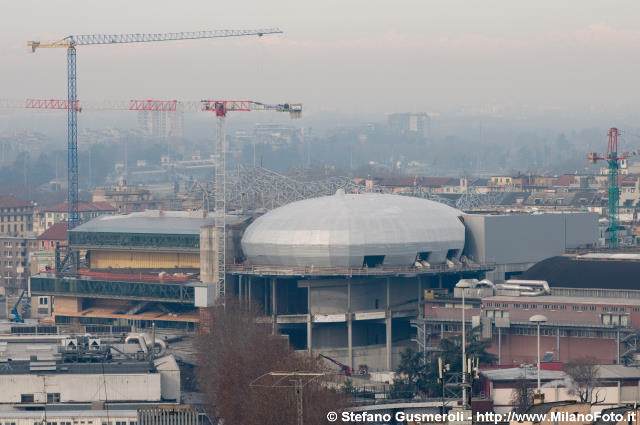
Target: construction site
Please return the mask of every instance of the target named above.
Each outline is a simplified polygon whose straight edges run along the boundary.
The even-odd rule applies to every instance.
[[[287,388],[300,425],[309,403],[302,394],[314,386],[340,395],[350,413],[374,410],[388,415],[413,409],[417,412],[512,412],[519,390],[529,411],[575,406],[585,410],[626,409],[640,401],[640,239],[640,174],[631,173],[628,163],[639,151],[623,151],[618,127],[608,129],[606,152],[579,153],[586,172],[560,175],[490,173],[475,178],[460,158],[461,175],[444,177],[403,174],[403,168],[426,166],[405,153],[385,155],[386,169],[373,159],[360,168],[353,166],[353,153],[377,137],[402,140],[412,149],[436,150],[431,112],[385,112],[388,124],[379,134],[369,121],[354,129],[337,128],[351,142],[340,155],[349,157],[348,173],[326,160],[318,169],[311,168],[313,132],[310,125],[281,123],[302,118],[304,99],[279,99],[277,103],[205,96],[201,100],[145,99],[81,101],[78,94],[77,56],[86,48],[143,43],[277,36],[284,31],[274,28],[180,32],[70,35],[55,41],[27,41],[30,52],[42,56],[41,49],[65,50],[67,99],[0,100],[0,109],[47,113],[49,109],[66,115],[66,165],[37,186],[38,193],[62,194],[65,198],[41,206],[31,194],[25,156],[21,167],[27,201],[12,195],[0,196],[1,296],[5,311],[0,320],[0,425],[25,425],[216,425],[228,420],[209,416],[217,408],[204,374],[207,357],[224,351],[204,344],[228,328],[208,328],[235,307],[251,316],[240,324],[267,330],[264,341],[306,361],[310,370],[270,371],[242,383],[242,403],[254,402],[256,382],[265,377],[277,378],[268,389]],[[137,113],[135,134],[154,148],[154,165],[137,157],[130,166],[127,149],[138,143],[120,135],[125,159],[110,164],[86,164],[108,177],[97,186],[86,176],[77,144],[83,111]],[[267,144],[273,158],[291,151],[306,158],[306,165],[280,173],[262,165]],[[207,120],[208,130],[191,150],[179,150],[189,113]],[[571,371],[587,358],[593,368],[588,397],[580,392]],[[269,116],[266,121],[226,129],[229,118],[241,114]],[[225,365],[248,375],[259,369],[241,370],[233,358]],[[587,167],[605,163],[599,175]],[[468,131],[483,133],[481,120]],[[0,145],[0,166],[7,158]]]

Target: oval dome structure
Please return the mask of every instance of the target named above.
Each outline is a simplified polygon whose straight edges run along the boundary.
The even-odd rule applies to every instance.
[[[359,268],[365,266],[412,266],[417,259],[432,264],[442,263],[448,258],[453,259],[459,257],[465,243],[465,228],[460,219],[462,212],[441,203],[414,197],[384,194],[348,194],[338,191],[335,195],[297,201],[275,209],[256,219],[246,230],[241,240],[242,250],[252,265],[303,267],[342,267]]]

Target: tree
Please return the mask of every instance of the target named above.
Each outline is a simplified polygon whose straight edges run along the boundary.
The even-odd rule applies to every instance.
[[[214,307],[207,309],[201,324],[201,331],[196,344],[199,366],[197,372],[200,389],[206,396],[206,406],[211,417],[223,419],[226,424],[284,425],[297,423],[295,388],[289,387],[283,388],[251,387],[251,383],[261,376],[272,371],[323,371],[322,362],[304,353],[294,352],[282,335],[271,335],[271,324],[258,323],[257,315],[235,302],[227,299],[226,308]],[[327,412],[339,410],[346,404],[345,396],[324,380],[316,380],[304,386],[304,424],[325,424]]]
[[[515,385],[512,391],[511,396],[511,404],[513,407],[513,412],[518,413],[523,413],[527,411],[533,404],[533,390],[530,381],[526,379],[526,377],[521,375],[514,383]]]
[[[575,360],[569,363],[564,366],[564,372],[569,376],[572,386],[568,393],[571,395],[577,396],[582,403],[590,403],[593,405],[604,402],[604,397],[600,398],[599,392],[597,389],[597,383],[599,375],[599,369],[596,357],[586,356]]]
[[[394,378],[391,393],[392,398],[412,398],[416,393],[429,391],[430,375],[431,370],[428,366],[423,364],[423,355],[419,352],[408,346],[401,354],[401,359]]]
[[[410,398],[419,393],[435,396],[441,394],[442,388],[438,381],[438,359],[432,358],[424,365],[422,361],[423,355],[409,347],[401,355],[401,360],[396,372],[397,372],[392,389],[392,396],[400,398]],[[467,330],[466,341],[466,352],[467,358],[477,358],[481,365],[494,365],[498,357],[486,351],[491,344],[491,340],[480,340],[480,326]],[[449,373],[462,373],[462,339],[460,335],[440,340],[439,347],[440,351],[438,356],[443,358],[443,364],[450,365]]]

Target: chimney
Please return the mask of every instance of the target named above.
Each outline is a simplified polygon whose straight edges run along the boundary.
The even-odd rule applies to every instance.
[[[544,402],[544,394],[540,392],[539,393],[535,393],[533,397],[534,401],[534,405],[543,404]]]

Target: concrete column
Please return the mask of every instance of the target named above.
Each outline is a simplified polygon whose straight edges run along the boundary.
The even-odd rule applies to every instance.
[[[272,303],[272,334],[275,335],[277,328],[277,322],[276,324],[277,318],[277,279],[274,277],[272,277],[271,280]]]
[[[250,276],[247,277],[248,294],[247,299],[249,311],[251,311],[252,305],[252,280]]]
[[[557,343],[556,341],[557,347],[557,361],[561,361],[560,354],[561,345],[560,334],[560,327],[558,327],[557,330]]]
[[[389,372],[392,368],[392,316],[390,306],[390,279],[386,277],[386,367]]]
[[[417,304],[418,312],[418,317],[421,318],[423,317],[424,310],[421,304],[422,299],[423,295],[422,281],[421,276],[417,276],[418,282],[418,300]]]
[[[312,316],[310,307],[311,301],[311,286],[307,286],[307,311],[308,315],[307,322],[307,350],[311,355],[312,349]]]
[[[243,299],[242,301],[243,289],[242,275],[238,275],[238,299],[241,305],[243,301]]]
[[[618,380],[617,383],[617,406],[621,406],[621,380]]]
[[[502,365],[502,332],[500,327],[497,328],[498,332],[498,365]]]
[[[309,316],[307,320],[307,350],[310,355],[312,351],[312,318],[310,314],[307,316]]]
[[[620,330],[618,327],[616,337],[617,359],[617,364],[620,364],[621,359],[620,356],[620,342],[621,344],[620,337]]]
[[[264,297],[263,304],[264,314],[267,315],[268,313],[269,308],[268,303],[268,288],[267,279],[262,277],[264,284],[263,299]]]
[[[443,288],[442,275],[443,274],[438,274],[438,288],[441,289]]]
[[[353,359],[353,353],[352,330],[352,326],[351,303],[351,279],[347,277],[347,313],[348,347],[348,365],[354,370]]]

